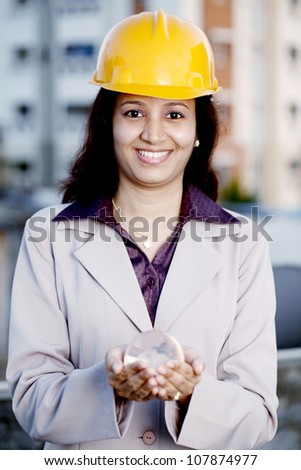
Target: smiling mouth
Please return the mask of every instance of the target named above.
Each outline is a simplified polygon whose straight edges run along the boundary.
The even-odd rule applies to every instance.
[[[142,150],[138,150],[139,155],[142,157],[144,157],[150,159],[160,159],[165,157],[171,152],[167,151],[164,151],[154,152]]]

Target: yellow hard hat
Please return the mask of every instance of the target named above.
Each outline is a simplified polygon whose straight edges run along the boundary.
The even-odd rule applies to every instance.
[[[90,82],[106,89],[118,92],[157,97],[167,99],[189,99],[201,96],[213,94],[220,90],[217,79],[215,78],[213,53],[209,42],[203,31],[191,22],[166,13],[162,9],[154,12],[145,12],[131,16],[117,23],[109,32],[103,42],[99,52],[97,67],[92,79]]]

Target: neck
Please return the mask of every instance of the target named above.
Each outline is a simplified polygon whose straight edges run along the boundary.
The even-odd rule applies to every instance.
[[[183,189],[181,185],[170,188],[158,188],[154,189],[150,188],[144,188],[124,186],[120,184],[114,198],[116,206],[120,208],[122,215],[128,218],[139,217],[145,217],[147,220],[152,221],[159,217],[165,217],[165,218],[178,216],[180,211]]]
[[[131,236],[135,238],[137,243],[151,261],[152,261],[160,247],[161,247],[173,231],[177,223],[180,210],[183,190],[181,185],[177,187],[166,189],[157,189],[135,188],[125,187],[121,183],[115,195],[113,201],[115,217],[124,229],[128,231]]]

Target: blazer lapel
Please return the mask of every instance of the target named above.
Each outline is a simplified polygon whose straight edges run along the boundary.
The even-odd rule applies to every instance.
[[[212,225],[211,231],[200,222],[194,227],[197,237],[197,241],[193,239],[192,226],[189,222],[183,227],[181,239],[178,244],[162,290],[158,306],[154,328],[166,331],[187,306],[206,286],[213,278],[223,265],[223,258],[212,245],[212,238],[223,234],[223,230],[229,230],[222,226]],[[137,278],[125,247],[118,233],[104,224],[98,224],[90,239],[74,252],[75,256],[99,284],[103,287],[140,331],[145,331],[152,328],[151,322]],[[239,227],[236,231],[240,231]]]
[[[157,311],[155,323],[155,328],[166,331],[180,314],[187,306],[206,286],[220,269],[223,264],[223,258],[213,247],[210,239],[204,237],[198,241],[193,240],[191,234],[191,226],[188,224],[183,228],[182,237],[178,244],[163,287]]]
[[[93,237],[74,252],[75,256],[86,269],[114,300],[129,318],[142,332],[152,328],[152,326],[145,302],[137,279],[126,249],[118,232],[100,223]]]

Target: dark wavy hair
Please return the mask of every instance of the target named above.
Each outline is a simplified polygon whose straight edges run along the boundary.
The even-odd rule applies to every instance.
[[[113,197],[117,189],[119,181],[118,168],[114,153],[112,126],[113,111],[118,93],[101,88],[90,109],[86,126],[85,136],[82,144],[71,167],[69,175],[62,183],[63,203],[76,201],[86,204],[91,203],[102,194]],[[208,196],[216,202],[218,192],[218,181],[216,173],[212,166],[212,153],[218,141],[220,125],[216,107],[211,96],[196,98],[196,111],[197,133],[200,143],[199,147],[195,147],[184,172],[184,186],[191,183],[200,188]]]

